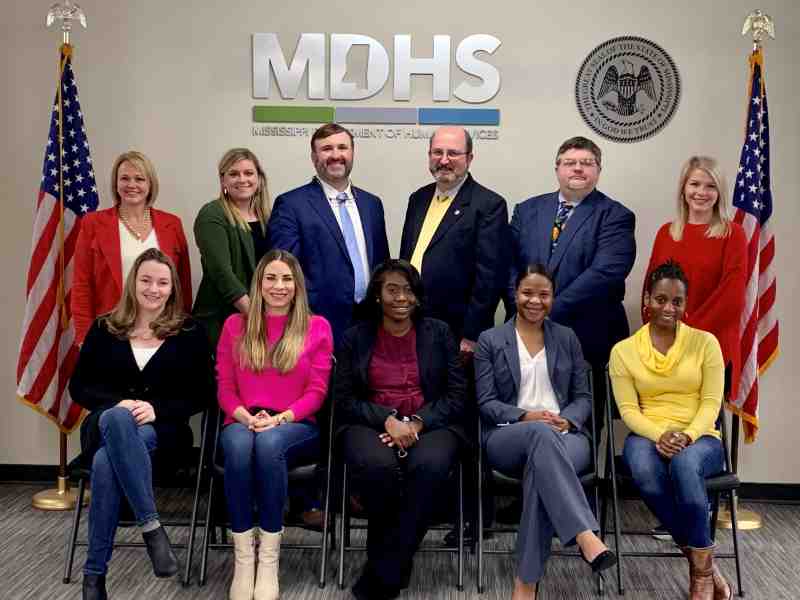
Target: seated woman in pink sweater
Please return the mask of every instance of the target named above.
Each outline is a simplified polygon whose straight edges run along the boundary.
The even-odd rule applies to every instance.
[[[321,407],[327,391],[333,345],[330,325],[323,317],[311,315],[302,270],[296,258],[287,251],[274,250],[267,253],[257,266],[250,289],[251,306],[247,315],[235,314],[226,319],[217,347],[218,401],[226,416],[221,442],[225,458],[225,490],[234,542],[235,564],[230,600],[272,600],[278,598],[278,558],[282,530],[283,509],[287,495],[287,471],[295,465],[316,460],[320,453],[319,432],[314,415]],[[258,507],[259,534],[258,573],[255,569],[253,505]]]

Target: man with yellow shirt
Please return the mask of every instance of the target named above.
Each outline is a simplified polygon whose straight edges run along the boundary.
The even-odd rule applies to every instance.
[[[435,131],[429,142],[428,165],[435,182],[419,189],[410,196],[401,241],[400,258],[410,261],[421,273],[426,296],[425,315],[447,322],[458,341],[469,385],[463,420],[468,432],[473,432],[477,411],[474,390],[474,379],[471,359],[479,334],[493,327],[495,311],[508,277],[508,214],[506,202],[500,195],[479,184],[468,172],[473,159],[473,144],[469,133],[461,127],[441,127]],[[471,501],[466,504],[467,524],[473,523],[477,508]],[[487,492],[484,496],[484,514],[493,515],[492,496]],[[474,543],[474,527],[469,525],[465,530],[465,543]],[[451,547],[458,538],[455,530],[446,535],[445,544]],[[474,469],[468,467],[466,487],[470,489]]]
[[[399,257],[409,261],[420,271],[426,294],[426,315],[448,323],[459,342],[461,353],[472,353],[480,333],[494,326],[494,313],[507,278],[508,214],[506,202],[501,196],[479,184],[468,172],[473,159],[472,139],[464,128],[447,126],[437,129],[430,139],[428,155],[429,169],[435,181],[411,194],[404,224]]]

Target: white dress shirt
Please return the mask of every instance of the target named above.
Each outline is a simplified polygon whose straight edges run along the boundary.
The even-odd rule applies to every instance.
[[[529,353],[520,335],[516,332],[517,345],[520,362],[520,386],[517,404],[518,407],[528,411],[537,411],[546,410],[556,414],[561,412],[551,384],[547,367],[546,352],[544,346],[533,358]]]

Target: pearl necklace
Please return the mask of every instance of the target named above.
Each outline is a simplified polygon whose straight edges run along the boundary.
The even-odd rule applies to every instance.
[[[128,217],[120,205],[118,208],[118,215],[123,224],[130,233],[135,237],[137,241],[143,241],[147,234],[149,233],[151,225],[151,215],[149,207],[145,208],[143,216],[143,220],[141,228],[137,229],[129,222]]]

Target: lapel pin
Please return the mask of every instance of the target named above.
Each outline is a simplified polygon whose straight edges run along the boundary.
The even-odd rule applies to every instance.
[[[459,216],[461,211],[460,210],[456,210],[454,213],[454,215],[458,216],[458,214]]]

